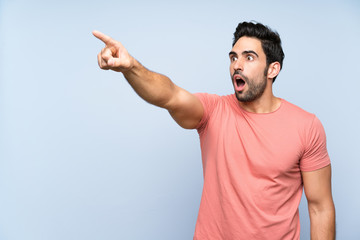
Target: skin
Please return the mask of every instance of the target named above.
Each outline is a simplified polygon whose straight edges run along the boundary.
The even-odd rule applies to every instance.
[[[332,197],[331,186],[331,165],[329,165],[319,170],[308,172],[302,172],[303,181],[305,194],[307,198],[310,219],[311,239],[314,240],[331,239],[335,239],[335,209]]]
[[[193,129],[197,126],[201,119],[204,111],[200,100],[192,94],[176,85],[166,76],[150,71],[143,66],[134,58],[130,55],[121,43],[98,31],[93,31],[93,35],[105,43],[105,46],[98,55],[98,63],[100,68],[106,70],[111,70],[121,72],[138,95],[146,101],[154,105],[167,109],[175,121],[182,127],[188,129]]]
[[[195,129],[203,116],[204,110],[200,100],[192,94],[176,85],[167,77],[161,74],[150,71],[143,66],[134,58],[130,55],[121,43],[98,31],[93,31],[93,35],[100,40],[104,42],[105,46],[98,55],[98,64],[101,69],[121,72],[138,95],[146,101],[154,105],[167,109],[173,118],[181,127],[189,129]],[[238,99],[246,99],[249,101],[238,101],[239,106],[247,111],[255,113],[267,113],[272,112],[280,107],[281,100],[273,95],[272,86],[274,77],[278,75],[280,70],[280,63],[276,62],[266,65],[266,57],[259,40],[255,38],[247,37],[241,37],[233,47],[229,54],[230,60],[230,74],[234,86],[233,76],[235,72],[246,78],[245,88],[241,91],[236,91],[234,87],[235,93]],[[331,188],[331,165],[318,170],[309,172],[302,172],[302,176],[304,188],[308,203],[311,226],[311,239],[315,240],[320,239],[335,239],[335,210],[332,197]],[[262,91],[258,91],[255,86],[260,86]]]
[[[244,102],[238,101],[240,107],[250,112],[257,113],[267,113],[275,111],[281,105],[281,100],[273,95],[272,86],[273,82],[272,79],[277,76],[280,70],[280,64],[277,62],[271,63],[268,68],[265,76],[264,72],[266,68],[266,56],[262,48],[261,43],[258,39],[249,37],[241,37],[233,47],[229,54],[230,62],[230,75],[233,76],[235,71],[239,71],[250,80],[246,82],[245,89],[241,92],[236,92],[235,88],[234,86],[235,93],[238,99],[243,97],[250,91],[250,84],[260,85],[264,80],[266,85],[263,93],[254,100]],[[232,78],[233,86],[234,82]]]

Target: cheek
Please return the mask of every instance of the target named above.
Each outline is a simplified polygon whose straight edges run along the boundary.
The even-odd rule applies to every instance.
[[[258,78],[262,78],[264,77],[264,73],[265,69],[263,66],[255,66],[257,67],[253,67],[251,70],[252,74]]]
[[[233,64],[231,64],[229,65],[229,69],[231,76],[232,76],[235,71],[233,67]]]

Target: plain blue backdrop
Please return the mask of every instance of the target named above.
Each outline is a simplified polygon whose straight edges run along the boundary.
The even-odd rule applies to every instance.
[[[97,29],[122,42],[132,55],[150,69],[166,74],[177,84],[191,92],[205,92],[221,94],[232,93],[228,57],[235,28],[240,21],[256,20],[270,26],[281,34],[285,55],[284,67],[274,85],[275,94],[317,115],[325,127],[333,171],[333,194],[337,212],[337,239],[360,239],[359,135],[360,46],[360,3],[356,1],[226,1],[49,1],[1,0],[0,6],[0,240],[61,240],[66,239],[177,240],[192,239],[201,195],[203,179],[198,134],[193,130],[185,130],[178,127],[165,110],[149,105],[138,97],[120,74],[98,69],[96,56],[104,45],[91,35],[91,31]],[[301,239],[309,239],[309,222],[306,202],[303,197],[300,207],[302,228]]]

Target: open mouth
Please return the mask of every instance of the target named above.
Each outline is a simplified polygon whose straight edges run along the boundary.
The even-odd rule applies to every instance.
[[[242,91],[245,87],[246,83],[244,79],[239,75],[235,75],[234,78],[234,86],[236,91]]]
[[[239,78],[235,79],[236,81],[236,83],[237,87],[241,87],[245,85],[245,81],[243,79]]]

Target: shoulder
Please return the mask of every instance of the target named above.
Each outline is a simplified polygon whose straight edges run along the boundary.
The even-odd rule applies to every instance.
[[[216,100],[218,100],[222,97],[220,95],[208,93],[194,93],[195,96],[200,99],[200,101]]]
[[[194,95],[199,99],[204,106],[205,107],[214,107],[219,104],[230,104],[234,102],[235,96],[233,95],[223,95],[223,96],[215,94],[205,93],[195,93]]]
[[[210,119],[218,119],[218,118],[223,116],[224,112],[229,111],[231,111],[228,109],[232,109],[233,104],[235,96],[231,95],[221,96],[216,94],[202,93],[195,93],[194,95],[199,99],[203,106],[204,112],[202,118],[202,119],[197,127],[198,130],[206,128],[207,125]]]
[[[306,125],[311,125],[313,121],[316,117],[315,114],[309,112],[298,106],[283,99],[282,98],[283,107],[282,109],[284,114],[286,114],[287,118],[290,118],[297,122],[302,123],[306,123]]]
[[[296,105],[291,103],[284,100],[284,105],[285,105],[284,109],[284,113],[299,127],[300,133],[305,141],[304,145],[313,145],[314,143],[314,138],[316,139],[321,138],[325,139],[325,133],[324,128],[321,122],[317,116],[313,113],[311,113],[303,109]]]

